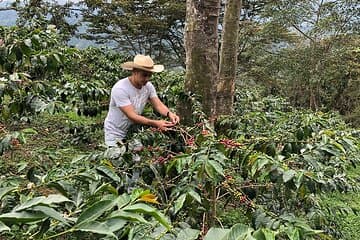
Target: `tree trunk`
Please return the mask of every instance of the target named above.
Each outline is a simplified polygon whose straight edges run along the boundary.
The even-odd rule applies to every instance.
[[[185,43],[186,57],[186,65],[185,88],[185,92],[191,92],[199,96],[203,107],[203,111],[210,117],[213,116],[215,109],[216,95],[216,83],[218,79],[218,20],[221,0],[187,0],[186,7]],[[190,119],[191,115],[191,109],[189,109],[189,104],[182,104],[180,107],[182,117],[185,121]]]
[[[242,4],[242,0],[227,0],[225,8],[225,13],[223,26],[222,41],[220,53],[219,79],[216,85],[216,107],[215,114],[216,116],[232,114],[233,110],[234,97],[235,87],[235,82],[237,65],[238,39],[240,12]]]

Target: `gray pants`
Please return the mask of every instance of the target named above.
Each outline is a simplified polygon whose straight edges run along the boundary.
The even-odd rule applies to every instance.
[[[114,163],[118,163],[114,165],[118,165],[121,162],[122,156],[127,150],[133,153],[132,155],[133,161],[137,162],[140,161],[140,156],[137,154],[143,147],[142,143],[137,139],[133,139],[127,143],[127,145],[122,142],[117,142],[119,143],[115,146],[109,146],[106,150],[104,154],[104,157],[109,159],[110,160]]]

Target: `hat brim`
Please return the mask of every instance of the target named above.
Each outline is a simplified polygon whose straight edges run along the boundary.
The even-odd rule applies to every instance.
[[[164,70],[164,66],[162,65],[154,65],[153,67],[149,68],[135,64],[134,62],[126,62],[122,64],[121,63],[121,67],[125,70],[129,70],[138,69],[149,72],[156,72],[154,73],[162,72]]]

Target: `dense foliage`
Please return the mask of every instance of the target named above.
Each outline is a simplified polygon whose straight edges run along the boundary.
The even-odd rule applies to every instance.
[[[333,212],[340,212],[356,214],[357,206],[331,205],[328,199],[329,194],[352,194],[358,190],[357,174],[348,174],[359,162],[359,131],[348,127],[339,116],[333,113],[315,112],[295,109],[284,99],[272,96],[262,97],[262,91],[242,88],[236,95],[235,115],[218,120],[215,127],[209,123],[196,97],[183,92],[183,72],[167,72],[154,76],[153,81],[159,91],[160,98],[168,105],[175,110],[179,96],[188,100],[192,105],[192,117],[195,123],[191,126],[180,125],[167,132],[160,132],[156,129],[141,127],[130,135],[126,145],[115,152],[102,147],[102,124],[110,86],[124,74],[117,67],[126,58],[102,49],[77,50],[65,47],[32,49],[36,46],[32,30],[22,34],[3,28],[18,41],[6,40],[1,49],[10,56],[16,46],[21,51],[30,50],[16,58],[7,57],[2,60],[2,92],[3,120],[0,145],[2,177],[0,181],[0,234],[8,239],[52,239],[64,237],[75,239],[84,233],[88,239],[108,238],[147,239],[233,239],[339,239],[347,233]],[[48,115],[45,107],[36,110],[37,116],[24,105],[24,94],[37,96],[45,102],[58,104],[50,113],[59,112],[54,115]],[[11,80],[14,73],[25,73],[28,83],[43,86],[28,88]],[[54,69],[43,62],[29,61],[25,59],[51,59],[55,50],[60,60]],[[37,30],[37,34],[52,41],[51,31]],[[12,108],[11,116],[4,113],[10,104],[17,104],[23,108]],[[148,107],[144,114],[155,118],[159,117]],[[135,151],[133,146],[139,139],[144,147]],[[5,63],[12,64],[13,68],[5,68]],[[113,155],[121,153],[114,160]]]
[[[347,125],[337,113],[298,109],[289,104],[309,107],[315,110],[337,109],[357,123],[358,119],[359,84],[357,19],[351,17],[357,13],[352,1],[321,1],[321,6],[312,1],[244,1],[246,10],[242,16],[240,64],[240,83],[235,98],[234,115],[217,119],[214,126],[204,113],[198,97],[183,91],[183,72],[167,72],[154,76],[152,80],[159,91],[159,97],[175,111],[179,99],[186,99],[191,106],[191,114],[194,124],[190,126],[179,125],[164,133],[152,128],[140,127],[132,132],[125,145],[118,149],[106,149],[103,145],[102,123],[107,107],[109,90],[116,81],[126,75],[118,67],[128,57],[106,49],[90,48],[81,50],[65,46],[64,42],[75,29],[63,24],[65,19],[46,19],[48,12],[59,14],[51,4],[41,9],[41,1],[30,1],[24,6],[17,6],[20,13],[19,27],[0,27],[0,173],[0,236],[9,239],[79,239],[192,239],[352,239],[358,237],[359,206],[357,202],[359,189],[360,131]],[[128,31],[120,43],[130,37],[147,35],[148,39],[132,50],[152,49],[154,54],[160,57],[168,52],[154,40],[154,32],[162,32],[169,48],[173,43],[181,59],[182,51],[178,40],[184,12],[176,2],[169,2],[163,9],[155,6],[164,1],[143,1],[145,9],[122,0],[108,6],[102,1],[84,1],[88,8],[84,15],[94,33],[107,33],[119,26]],[[126,11],[130,19],[98,16],[94,13],[109,13]],[[317,13],[318,18],[306,33],[302,31],[301,23]],[[265,86],[265,91],[243,87],[252,82]],[[142,22],[142,11],[152,15],[148,22]],[[144,113],[154,118],[160,117],[148,107]],[[108,20],[114,24],[112,29],[101,28]],[[351,205],[344,204],[346,196],[351,196]],[[288,101],[273,94],[289,95]],[[140,140],[143,146],[139,149],[133,149]],[[97,16],[104,20],[96,23]],[[153,42],[160,48],[153,49]]]
[[[95,40],[96,42],[105,43],[130,54],[134,52],[139,53],[145,53],[155,57],[158,61],[172,63],[175,65],[184,65],[185,52],[183,45],[183,32],[185,16],[185,0],[166,1],[162,0],[148,1],[116,1],[112,2],[106,1],[83,0],[82,3],[84,7],[83,16],[83,20],[88,26],[86,33],[81,35],[87,39]]]
[[[319,110],[336,110],[347,116],[350,121],[357,124],[359,96],[359,33],[359,8],[357,3],[353,1],[324,1],[310,0],[308,1],[269,1],[263,5],[257,3],[262,1],[245,1],[254,3],[254,7],[259,10],[257,14],[244,16],[242,24],[240,37],[239,70],[241,80],[247,85],[251,83],[261,84],[274,94],[279,94],[288,98],[292,105]]]
[[[278,1],[244,0],[241,14],[238,57],[240,81],[246,85],[255,83],[265,86],[270,92],[284,96],[294,105],[323,111],[335,110],[346,116],[347,121],[359,125],[359,49],[359,9],[357,1],[324,1],[320,0],[292,1]],[[35,26],[44,28],[49,24],[55,24],[62,37],[58,38],[63,42],[73,37],[90,39],[129,53],[147,53],[155,57],[157,61],[166,62],[168,66],[184,66],[183,34],[185,17],[185,1],[82,1],[74,2],[68,1],[62,4],[52,1],[17,1],[8,8],[18,12],[18,26],[24,27]]]

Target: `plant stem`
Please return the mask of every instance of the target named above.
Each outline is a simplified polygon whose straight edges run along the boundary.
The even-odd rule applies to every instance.
[[[54,235],[44,238],[44,240],[50,239],[63,235],[68,233],[73,232],[73,229],[69,229],[69,230],[64,231]]]

